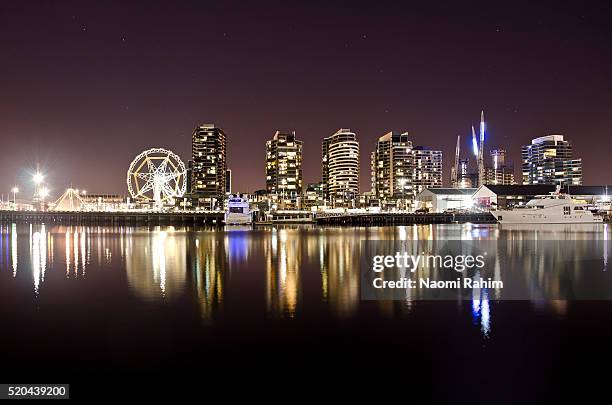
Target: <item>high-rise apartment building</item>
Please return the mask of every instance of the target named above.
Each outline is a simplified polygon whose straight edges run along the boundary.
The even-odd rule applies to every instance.
[[[355,202],[359,192],[359,144],[357,140],[356,134],[349,129],[340,129],[335,133],[328,137],[324,138],[322,145],[322,175],[323,189],[326,201],[333,207],[345,206],[350,207],[355,206]]]
[[[225,199],[227,182],[226,145],[227,140],[224,131],[212,124],[203,124],[195,128],[192,137],[192,159],[193,163],[191,175],[191,190],[192,196],[195,200],[194,205],[205,208],[212,209],[219,207],[223,207]]]
[[[532,140],[531,144],[522,147],[522,166],[523,184],[547,184],[570,185],[582,185],[582,160],[573,158],[573,150],[570,142],[565,140],[563,135],[549,135],[541,137]]]
[[[420,146],[415,146],[412,151],[413,155],[412,172],[412,190],[414,198],[415,196],[426,188],[442,187],[442,151],[432,149],[428,147]]]
[[[302,173],[302,150],[303,142],[296,139],[295,132],[283,133],[277,130],[274,137],[266,142],[266,189],[269,197],[283,208],[297,208],[303,192]]]
[[[379,138],[372,156],[372,190],[383,206],[390,205],[395,205],[395,201],[406,198],[406,194],[412,195],[413,157],[414,159],[412,142],[408,138],[408,133],[389,132]]]
[[[409,208],[416,195],[427,187],[442,187],[442,152],[421,146],[413,147],[412,143],[408,138],[408,133],[389,132],[378,139],[376,148],[372,155],[372,189],[375,196],[383,207],[396,206],[403,208]]]

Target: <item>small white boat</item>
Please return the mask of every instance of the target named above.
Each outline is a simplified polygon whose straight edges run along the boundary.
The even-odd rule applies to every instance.
[[[247,225],[252,223],[252,217],[250,208],[248,200],[238,195],[235,196],[231,195],[228,199],[225,215],[224,221],[226,225]]]
[[[550,224],[599,223],[603,222],[603,216],[597,215],[597,211],[593,206],[573,200],[569,194],[561,194],[558,188],[556,192],[543,196],[537,196],[522,207],[515,208],[510,210],[495,210],[491,211],[492,215],[496,218],[499,223],[524,224]]]

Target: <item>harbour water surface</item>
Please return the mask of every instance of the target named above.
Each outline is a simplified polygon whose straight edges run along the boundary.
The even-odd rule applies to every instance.
[[[239,379],[243,385],[264,383],[285,386],[306,381],[338,387],[341,381],[398,387],[417,384],[430,387],[433,381],[443,382],[434,394],[438,399],[467,395],[476,402],[500,395],[495,402],[515,402],[532,398],[562,398],[572,378],[571,370],[592,370],[592,361],[609,362],[612,333],[612,301],[537,300],[533,301],[503,301],[483,292],[469,300],[441,301],[364,301],[360,299],[360,248],[363,240],[525,240],[574,240],[576,248],[567,252],[525,252],[525,265],[508,268],[502,263],[502,271],[531,272],[540,291],[553,291],[581,279],[579,267],[571,274],[537,266],[536,256],[580,257],[585,241],[603,241],[606,247],[612,238],[612,228],[607,225],[552,225],[501,227],[497,225],[435,225],[370,228],[325,228],[310,226],[211,229],[77,227],[34,224],[3,224],[0,235],[0,313],[3,324],[1,337],[4,380],[70,382],[75,396],[102,379],[122,387],[145,387],[153,381],[172,387],[178,384],[213,384]],[[608,272],[608,251],[601,258],[601,272]],[[507,390],[508,380],[518,381],[515,389]],[[357,386],[349,391],[359,394]]]

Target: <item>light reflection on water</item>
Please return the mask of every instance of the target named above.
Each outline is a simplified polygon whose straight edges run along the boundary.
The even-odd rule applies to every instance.
[[[295,319],[310,306],[322,307],[333,316],[346,319],[355,316],[361,305],[359,294],[360,244],[362,240],[395,240],[408,241],[416,247],[417,242],[440,239],[489,240],[610,240],[611,229],[606,225],[523,225],[507,226],[467,224],[358,228],[322,228],[303,226],[254,229],[234,227],[223,230],[206,229],[196,231],[175,227],[152,228],[59,226],[2,224],[0,243],[0,269],[9,273],[12,279],[19,280],[22,273],[30,279],[29,290],[35,298],[44,293],[46,279],[61,274],[64,280],[86,280],[91,272],[124,273],[124,282],[131,295],[144,302],[170,304],[177,300],[187,298],[196,304],[200,317],[212,321],[224,308],[226,297],[255,294],[265,301],[266,315],[272,318]],[[529,257],[522,269],[544,292],[560,289],[558,275],[545,270],[551,268],[551,259],[568,252],[556,252],[534,256],[532,251],[514,251],[515,257]],[[500,298],[500,290],[473,289],[471,304],[471,318],[487,338],[492,332],[496,298]],[[410,298],[404,303],[377,302],[380,313],[395,317],[398,313],[409,314],[414,303]],[[567,309],[566,301],[537,302],[533,306],[563,315]],[[602,269],[606,272],[608,264],[608,247],[606,243],[602,259]],[[501,279],[502,264],[496,259],[494,273],[496,279]],[[1,277],[3,283],[11,282]]]

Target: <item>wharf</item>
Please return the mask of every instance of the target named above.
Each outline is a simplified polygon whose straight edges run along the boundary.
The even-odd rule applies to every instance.
[[[491,213],[468,213],[462,214],[440,213],[427,213],[423,214],[409,213],[353,213],[349,214],[343,213],[338,214],[318,214],[316,217],[316,223],[320,225],[343,225],[366,226],[402,225],[425,224],[475,223],[496,223],[496,220]]]
[[[155,226],[160,225],[223,225],[224,213],[216,211],[149,212],[129,211],[112,212],[66,211],[0,211],[0,222],[5,223],[9,222],[22,223],[49,223],[76,225],[149,225]]]

